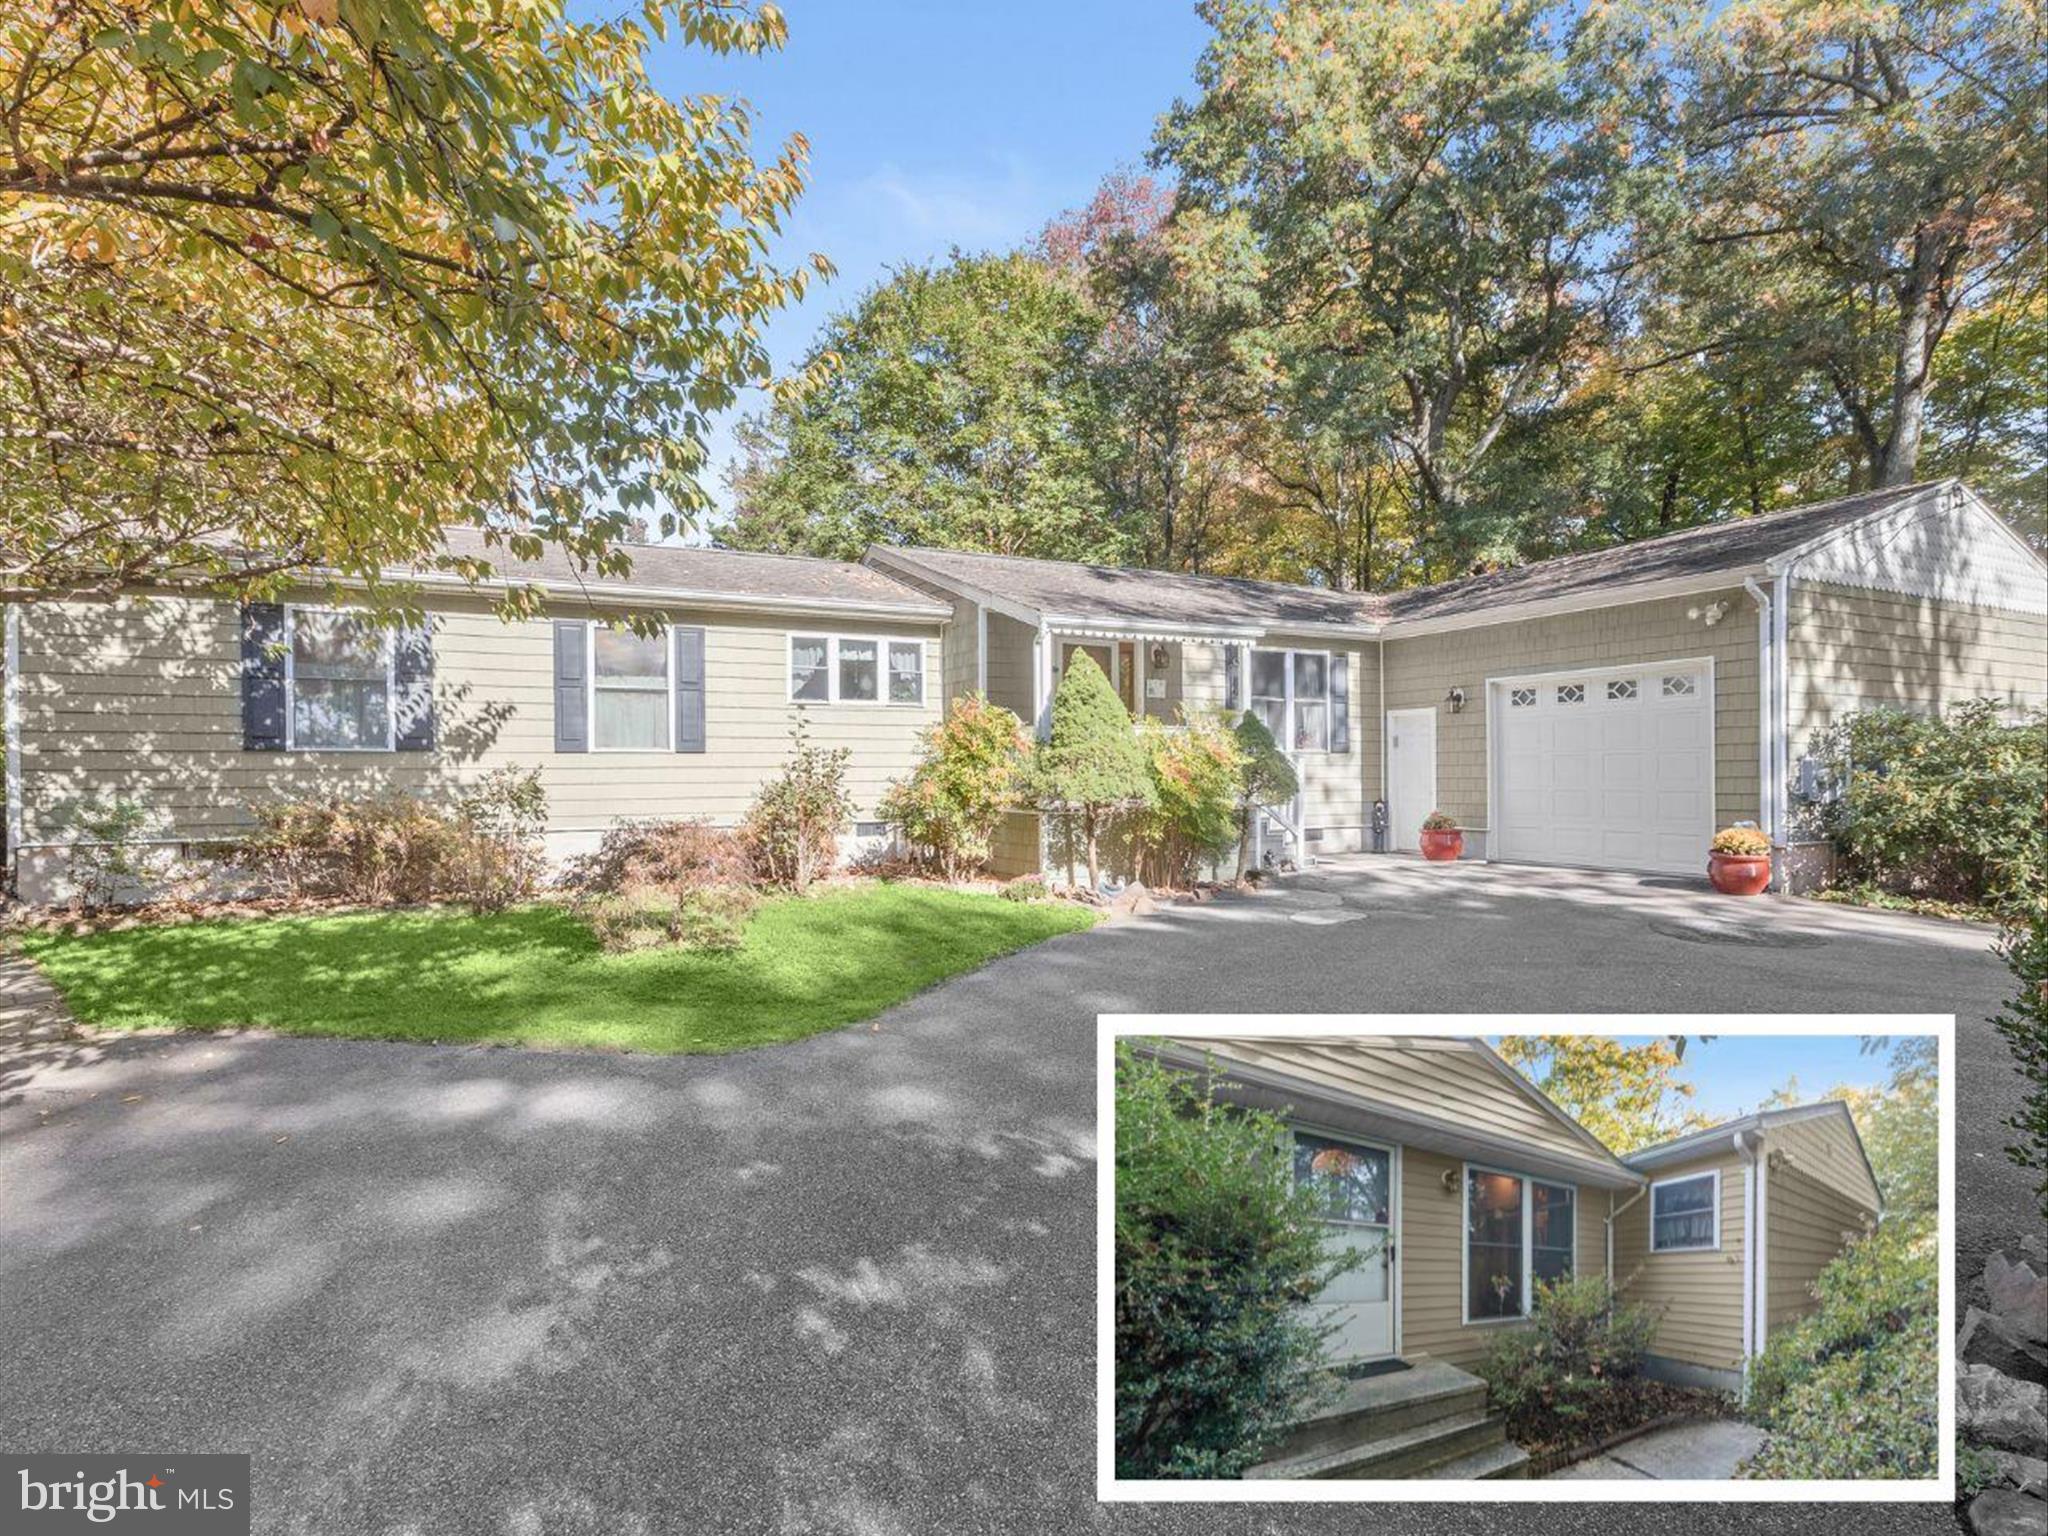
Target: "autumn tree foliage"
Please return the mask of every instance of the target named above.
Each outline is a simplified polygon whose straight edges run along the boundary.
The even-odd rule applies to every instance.
[[[1610,1036],[1507,1036],[1498,1045],[1501,1056],[1522,1071],[1549,1098],[1619,1156],[1705,1126],[1708,1120],[1690,1106],[1696,1087],[1682,1076],[1683,1045],[1669,1038],[1632,1045]]]
[[[137,7],[106,0],[21,0],[0,18],[0,597],[107,592],[169,581],[246,592],[310,570],[332,571],[390,597],[394,566],[478,572],[440,552],[444,528],[482,524],[522,556],[559,544],[602,576],[626,570],[614,540],[638,516],[667,531],[700,517],[706,416],[769,375],[757,328],[806,281],[763,260],[763,245],[801,192],[806,147],[799,137],[757,162],[744,106],[718,98],[668,99],[649,82],[648,48],[665,37],[717,52],[775,49],[786,31],[776,8],[727,0],[650,0],[601,20],[563,0],[507,0],[481,7],[434,0],[177,0]]]

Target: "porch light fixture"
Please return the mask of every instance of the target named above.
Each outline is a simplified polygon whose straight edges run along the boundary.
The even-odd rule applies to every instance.
[[[1466,701],[1466,695],[1464,689],[1455,687],[1447,694],[1447,701],[1451,713],[1456,714],[1461,713]]]
[[[1154,671],[1165,671],[1168,665],[1168,651],[1166,645],[1154,643],[1149,650],[1150,665]]]
[[[1704,607],[1698,606],[1690,607],[1687,611],[1687,618],[1701,621],[1708,627],[1715,627],[1725,615],[1729,606],[1726,601],[1717,601]]]

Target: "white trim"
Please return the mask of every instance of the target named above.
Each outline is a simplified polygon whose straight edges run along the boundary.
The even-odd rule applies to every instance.
[[[1649,1186],[1648,1237],[1648,1251],[1652,1256],[1713,1252],[1721,1251],[1722,1244],[1722,1198],[1720,1169],[1716,1168],[1651,1181]],[[1709,1178],[1712,1182],[1713,1239],[1710,1246],[1690,1245],[1679,1247],[1658,1247],[1656,1235],[1657,1209],[1656,1193],[1663,1187],[1694,1182]]]
[[[923,709],[930,698],[930,659],[927,638],[903,635],[877,635],[841,633],[820,629],[791,629],[785,632],[785,702],[803,707],[823,707]],[[876,644],[877,693],[874,699],[842,698],[840,691],[840,645],[847,641]],[[799,698],[795,691],[793,649],[797,638],[824,640],[826,647],[827,696],[822,699]],[[919,697],[915,700],[890,700],[888,664],[890,646],[915,646],[919,655]]]
[[[1554,598],[1504,604],[1468,612],[1414,620],[1392,619],[1380,626],[1380,637],[1396,641],[1430,634],[1525,621],[1531,619],[1663,600],[1668,598],[1739,588],[1746,577],[1766,574],[1761,564],[1735,567],[1694,576],[1595,588]]]
[[[975,606],[976,612],[976,689],[986,699],[988,684],[988,608],[985,603],[976,601]]]
[[[664,678],[664,744],[660,747],[626,746],[603,747],[597,740],[595,707],[599,690],[595,657],[595,638],[602,621],[588,619],[585,623],[586,733],[587,752],[592,753],[674,752],[676,687],[673,630],[664,624],[661,631]],[[649,692],[653,690],[612,689],[613,692]]]
[[[285,696],[285,750],[292,752],[347,754],[392,753],[396,751],[396,719],[398,708],[395,670],[396,658],[396,630],[389,625],[379,625],[386,685],[386,724],[385,743],[381,746],[333,746],[301,745],[296,738],[296,682],[295,632],[296,616],[302,612],[362,616],[362,610],[342,606],[286,603],[284,609],[283,649]]]
[[[1332,649],[1253,644],[1248,645],[1243,659],[1244,707],[1248,712],[1259,697],[1252,687],[1253,662],[1259,653],[1283,657],[1283,732],[1275,741],[1289,758],[1345,756],[1330,746],[1334,721],[1331,714],[1330,683],[1335,653]],[[1298,702],[1295,687],[1295,659],[1298,655],[1322,657],[1324,685],[1321,701],[1324,711],[1323,746],[1296,749],[1291,743],[1295,730],[1295,709]]]
[[[22,734],[20,669],[20,603],[7,602],[0,628],[4,628],[4,680],[0,680],[0,731],[4,731],[5,752],[6,840],[6,868],[0,875],[0,881],[10,892],[14,889],[19,852],[25,842],[25,810],[22,797]]]
[[[1744,1202],[1743,1225],[1745,1245],[1745,1261],[1742,1267],[1742,1356],[1746,1389],[1749,1362],[1756,1352],[1756,1279],[1754,1267],[1747,1256],[1753,1252],[1752,1235],[1755,1229],[1755,1198],[1756,1162],[1754,1154],[1737,1147],[1744,1159]]]
[[[1035,736],[1041,741],[1049,738],[1053,690],[1052,681],[1055,653],[1053,634],[1049,625],[1041,622],[1036,627],[1033,642],[1033,707]],[[1041,840],[1043,844],[1047,819],[1040,816]]]
[[[707,609],[840,616],[870,615],[886,618],[923,617],[939,622],[951,616],[951,607],[932,600],[847,599],[746,594],[717,589],[647,586],[613,582],[589,582],[537,577],[525,582],[495,576],[472,582],[442,573],[396,568],[393,576],[427,590],[459,594],[536,585],[556,597],[636,601]],[[307,571],[306,583],[358,588],[366,584],[320,568]]]

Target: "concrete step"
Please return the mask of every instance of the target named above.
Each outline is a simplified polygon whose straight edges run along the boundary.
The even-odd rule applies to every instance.
[[[1520,1446],[1504,1441],[1497,1445],[1486,1447],[1411,1475],[1425,1480],[1513,1480],[1526,1478],[1530,1457]]]
[[[1404,1428],[1335,1448],[1272,1460],[1251,1468],[1245,1476],[1260,1479],[1396,1478],[1428,1475],[1427,1469],[1503,1445],[1502,1419],[1481,1409]]]
[[[1486,1388],[1482,1380],[1440,1362],[1422,1361],[1407,1371],[1346,1382],[1340,1394],[1296,1423],[1274,1448],[1273,1460],[1313,1455],[1435,1421],[1485,1410]]]

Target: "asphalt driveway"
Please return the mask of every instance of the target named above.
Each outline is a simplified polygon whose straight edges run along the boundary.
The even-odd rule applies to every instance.
[[[2025,1210],[2025,1182],[1996,1152],[2018,1084],[1986,1024],[2005,982],[1980,930],[1783,903],[1730,903],[1631,879],[1357,860],[1296,880],[1285,890],[1059,940],[928,992],[868,1027],[726,1058],[653,1058],[250,1038],[154,1037],[80,1049],[30,1043],[0,1067],[0,1443],[19,1450],[254,1452],[257,1530],[288,1533],[653,1532],[1330,1531],[1361,1529],[1358,1510],[1099,1506],[1093,1499],[1093,1018],[1118,1011],[1954,1011],[1962,1017],[1960,1233],[1973,1253],[2010,1239]],[[1640,1507],[1446,1506],[1376,1511],[1373,1529],[1437,1533],[1635,1531]],[[1690,1512],[1689,1530],[1952,1532],[1947,1508],[1881,1505],[1831,1511],[1775,1505]]]

